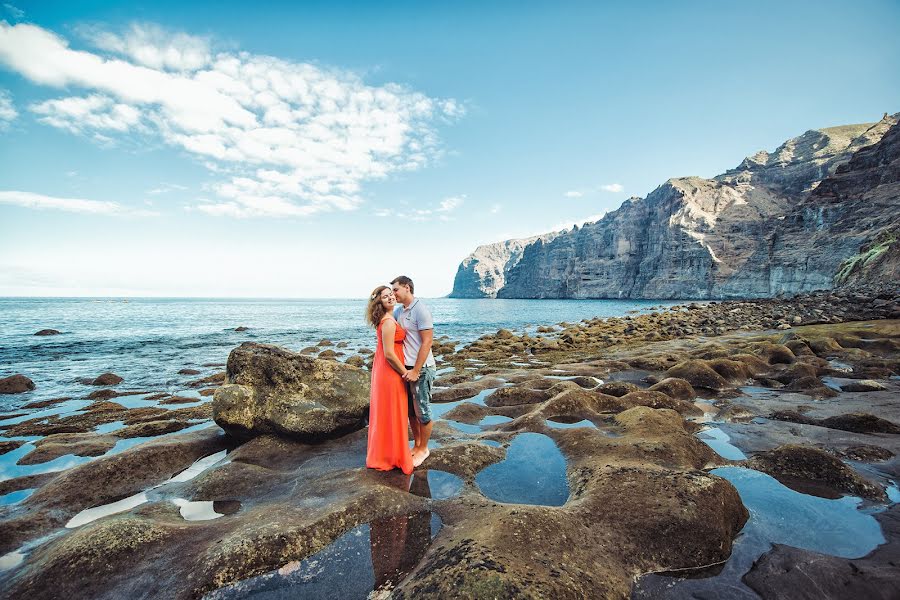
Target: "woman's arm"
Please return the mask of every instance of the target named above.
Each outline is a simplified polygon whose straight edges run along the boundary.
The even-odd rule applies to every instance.
[[[396,330],[396,324],[394,320],[390,318],[386,318],[382,323],[382,341],[385,358],[392,368],[402,376],[407,372],[406,368],[397,356],[394,350],[394,338]]]

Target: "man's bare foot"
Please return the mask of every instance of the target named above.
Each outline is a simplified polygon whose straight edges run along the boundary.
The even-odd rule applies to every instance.
[[[414,467],[418,467],[428,458],[430,454],[430,450],[426,447],[423,452],[422,450],[417,454],[413,452],[413,463]]]

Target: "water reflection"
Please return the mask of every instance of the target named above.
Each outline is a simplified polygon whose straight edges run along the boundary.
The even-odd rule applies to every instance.
[[[373,590],[389,589],[397,584],[420,562],[432,540],[441,527],[440,519],[432,512],[418,512],[380,519],[355,527],[338,538],[323,550],[300,561],[293,561],[276,570],[212,591],[203,598],[211,599],[265,598],[270,599],[319,598],[363,599],[368,597]]]
[[[730,437],[720,427],[711,427],[700,432],[696,435],[699,439],[709,446],[718,454],[722,457],[729,460],[744,460],[748,457],[738,448],[730,443]]]
[[[554,416],[550,417],[545,421],[549,427],[562,429],[586,427],[595,428],[596,426],[592,421],[585,419],[580,419],[565,415],[560,416]]]
[[[476,477],[476,484],[485,496],[501,502],[555,506],[562,506],[569,497],[565,459],[553,440],[546,435],[528,432],[517,435],[509,445],[505,459],[482,470]]]
[[[397,584],[406,573],[410,572],[422,558],[431,540],[431,514],[426,511],[409,515],[403,515],[376,520],[370,523],[370,551],[374,580],[374,589],[378,589],[390,584]]]
[[[463,487],[464,483],[462,479],[450,473],[437,470],[420,470],[415,471],[413,476],[409,491],[414,494],[426,498],[431,498],[437,500],[444,500],[455,496],[459,494]]]
[[[699,570],[693,573],[665,574],[649,574],[638,579],[632,591],[632,599],[686,598],[713,598],[724,597],[750,600],[759,596],[743,583],[741,578],[761,555],[771,549],[773,544],[781,544],[830,555],[851,558],[864,556],[885,541],[880,526],[871,513],[880,509],[863,509],[861,498],[847,496],[837,499],[824,499],[791,490],[769,475],[754,470],[738,467],[720,467],[710,472],[731,481],[750,513],[750,518],[734,542],[731,555],[725,564],[713,570]]]

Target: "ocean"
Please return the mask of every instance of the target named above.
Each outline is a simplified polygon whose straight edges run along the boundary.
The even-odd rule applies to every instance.
[[[187,379],[177,371],[196,367],[205,375],[223,368],[206,368],[202,365],[224,365],[231,350],[246,340],[275,344],[296,351],[325,339],[350,344],[344,350],[349,357],[359,348],[374,348],[374,333],[363,321],[365,299],[309,299],[95,298],[0,298],[0,378],[20,372],[34,381],[37,389],[25,394],[0,396],[0,409],[8,412],[21,404],[63,396],[82,397],[93,390],[78,381],[112,371],[126,380],[117,389],[142,389],[178,393]],[[502,328],[533,333],[538,326],[599,317],[609,317],[674,304],[657,301],[578,300],[476,300],[441,298],[422,298],[433,310],[436,335],[465,343]],[[62,335],[34,336],[35,332],[47,328],[57,329]],[[234,331],[239,326],[247,327],[248,331]]]

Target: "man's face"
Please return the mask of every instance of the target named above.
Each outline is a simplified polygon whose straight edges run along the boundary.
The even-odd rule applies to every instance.
[[[408,302],[412,295],[409,289],[408,285],[397,283],[391,285],[397,301],[404,304]]]

